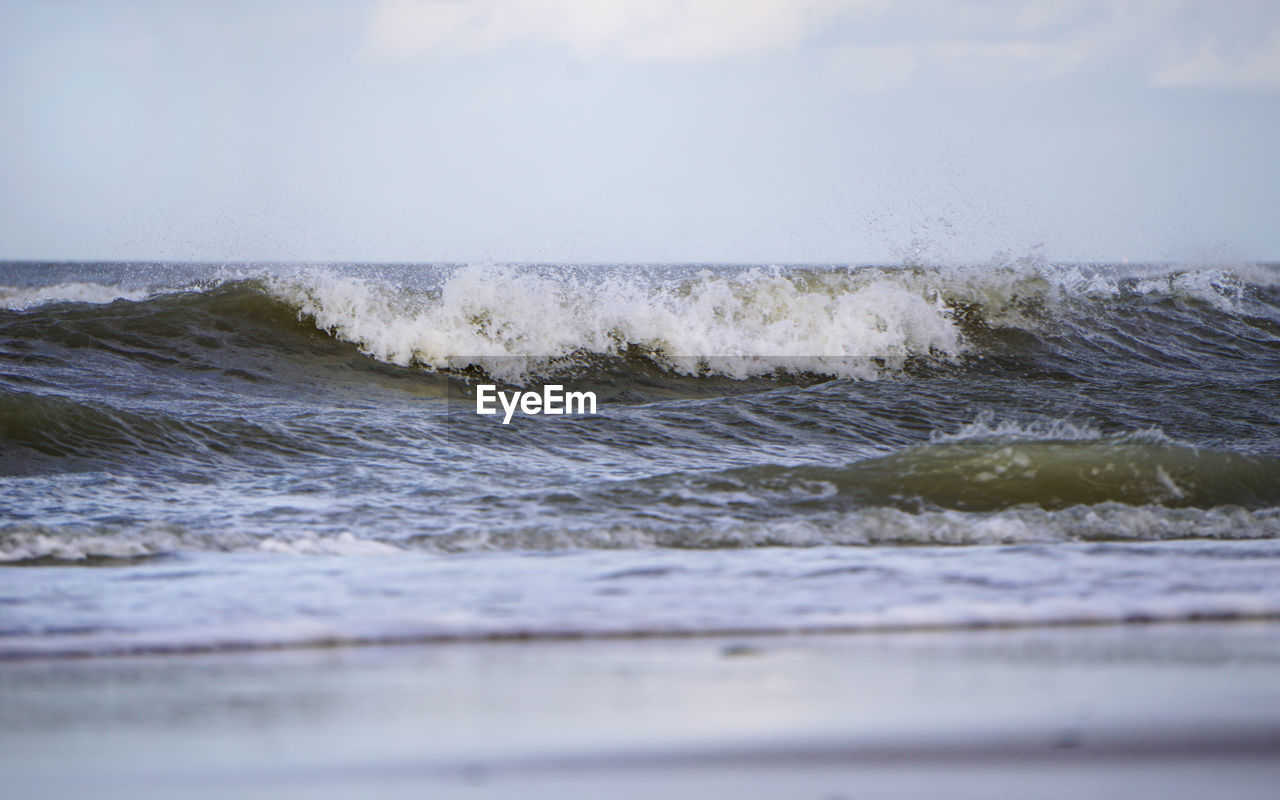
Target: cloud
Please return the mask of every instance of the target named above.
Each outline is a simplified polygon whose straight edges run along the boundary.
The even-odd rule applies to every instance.
[[[1070,74],[1087,58],[1087,49],[1062,44],[1020,40],[1000,42],[981,42],[958,40],[920,44],[847,46],[835,49],[830,56],[829,69],[839,83],[849,90],[873,92],[893,90],[923,79],[965,84],[1028,82]]]
[[[1280,88],[1280,27],[1271,34],[1270,40],[1252,48],[1229,47],[1220,42],[1204,43],[1191,55],[1160,70],[1153,76],[1153,85],[1166,87],[1223,88]]]
[[[387,0],[376,5],[368,27],[367,46],[374,55],[391,58],[409,58],[426,54],[487,53],[524,45],[564,48],[583,58],[606,57],[634,60],[700,60],[753,55],[793,49],[835,18],[878,10],[887,4],[882,0],[602,0],[596,3],[579,0]]]
[[[374,5],[366,30],[365,50],[375,58],[401,60],[429,57],[490,55],[524,47],[558,50],[584,60],[692,62],[782,54],[808,47],[821,55],[838,81],[857,91],[889,90],[924,81],[948,83],[1023,83],[1109,70],[1123,78],[1165,87],[1280,87],[1280,5],[1271,0],[1179,0],[835,0],[383,0]]]

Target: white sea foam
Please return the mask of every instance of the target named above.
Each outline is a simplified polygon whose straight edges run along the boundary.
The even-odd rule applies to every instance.
[[[343,532],[336,535],[300,535],[287,538],[262,538],[254,548],[263,552],[299,555],[326,555],[349,556],[388,555],[402,552],[402,548],[388,542],[359,538],[348,532]]]
[[[638,549],[661,547],[702,550],[783,547],[895,545],[939,545],[960,546],[1038,544],[1091,541],[1151,542],[1196,538],[1224,540],[1280,539],[1280,509],[1251,510],[1227,506],[1209,509],[1136,506],[1111,502],[1053,510],[1022,506],[985,513],[945,510],[916,513],[885,507],[756,521],[725,522],[717,525],[645,528],[631,523],[584,529],[545,526],[499,530],[487,530],[417,538],[414,547],[443,552],[496,551],[537,551],[573,549]]]
[[[1272,287],[1280,285],[1280,270],[1268,266],[1245,264],[1232,267],[1214,266],[1127,265],[1120,267],[1091,267],[1075,265],[1044,265],[1036,265],[1033,271],[1042,277],[1059,299],[1113,299],[1131,295],[1177,298],[1207,304],[1224,313],[1239,314],[1250,309],[1249,287]]]
[[[122,299],[134,301],[145,298],[150,292],[139,289],[126,289],[122,287],[91,282],[67,282],[54,285],[24,288],[8,286],[0,286],[0,307],[13,310],[24,309],[57,302],[72,302],[98,304],[103,304]]]
[[[44,559],[71,562],[99,559],[133,559],[192,549],[226,549],[209,546],[215,544],[212,539],[203,546],[191,542],[183,527],[175,525],[156,525],[127,529],[105,526],[63,526],[32,524],[20,524],[7,527],[0,532],[0,563],[39,560]]]
[[[842,544],[885,544],[894,543],[970,545],[1046,543],[1080,541],[1161,541],[1194,538],[1231,540],[1280,538],[1280,511],[1273,509],[1253,511],[1235,507],[1173,509],[1157,505],[1135,506],[1118,503],[1105,503],[1089,506],[1077,506],[1052,511],[1029,506],[979,514],[949,510],[914,514],[891,508],[877,508],[843,516],[826,523],[810,523],[827,542]]]
[[[984,513],[944,510],[916,513],[885,507],[777,519],[766,522],[732,521],[684,527],[625,524],[580,528],[559,525],[504,528],[402,538],[363,538],[348,532],[318,534],[303,531],[284,536],[260,536],[245,532],[197,533],[173,524],[92,527],[19,524],[0,529],[0,563],[45,560],[72,563],[104,559],[126,560],[193,552],[245,552],[292,556],[388,556],[415,550],[443,553],[494,551],[527,552],[582,549],[593,550],[645,549],[660,547],[700,550],[904,544],[968,546],[1099,541],[1150,542],[1184,539],[1245,540],[1280,538],[1280,509],[1251,510],[1227,505],[1210,509],[1133,506],[1114,502],[1052,510],[1024,506]]]
[[[992,440],[1014,442],[1059,442],[1066,441],[1157,444],[1173,442],[1162,430],[1155,428],[1127,431],[1122,434],[1108,436],[1096,427],[1085,423],[1062,418],[999,419],[992,411],[981,412],[971,423],[963,425],[954,432],[934,431],[929,438],[932,443],[955,443]]]
[[[980,306],[987,324],[1037,329],[1044,320],[1041,309],[1059,313],[1087,309],[1093,304],[1136,296],[1174,298],[1203,303],[1225,313],[1240,314],[1258,310],[1250,296],[1249,287],[1274,287],[1280,285],[1280,269],[1268,265],[1244,264],[1233,266],[1184,266],[1161,264],[1107,265],[1055,264],[1035,259],[996,259],[981,265],[932,265],[900,270],[901,279],[909,286],[938,292],[951,304]]]
[[[1103,433],[1093,426],[1058,418],[1042,418],[1026,420],[998,419],[990,410],[979,414],[972,423],[965,424],[953,432],[934,431],[929,439],[934,443],[944,443],[988,440],[993,439],[1016,441],[1090,441],[1103,439]]]
[[[285,537],[257,536],[242,532],[196,533],[178,524],[156,523],[136,526],[106,525],[101,526],[51,525],[21,523],[0,529],[0,564],[29,561],[50,561],[72,563],[100,560],[132,560],[189,552],[258,552],[289,555],[322,555],[355,556],[384,555],[402,552],[402,548],[395,543],[359,538],[348,532],[333,534],[318,534],[304,531]]]

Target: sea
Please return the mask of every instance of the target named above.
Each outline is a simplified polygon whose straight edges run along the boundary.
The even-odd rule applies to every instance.
[[[0,263],[0,660],[452,641],[855,632],[1280,619],[1280,264],[1066,264],[1000,257],[982,264],[752,265],[245,264],[12,262]],[[594,414],[477,414],[478,392],[543,392],[548,385],[594,397]]]

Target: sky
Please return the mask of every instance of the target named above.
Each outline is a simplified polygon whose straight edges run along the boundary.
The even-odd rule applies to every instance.
[[[199,2],[0,2],[0,259],[261,261],[891,263],[914,259],[976,262],[1030,256],[1058,260],[1219,262],[1280,259],[1280,4],[1270,0],[983,0],[438,0]]]

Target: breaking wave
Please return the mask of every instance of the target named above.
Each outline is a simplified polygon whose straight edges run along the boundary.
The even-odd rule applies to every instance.
[[[342,355],[340,344],[390,367],[477,374],[511,383],[585,371],[652,370],[673,376],[748,379],[786,374],[871,379],[918,364],[944,365],[1026,348],[1025,334],[1050,345],[1059,340],[1086,351],[1107,335],[1126,348],[1131,317],[1140,316],[1145,344],[1165,351],[1198,347],[1183,335],[1188,316],[1207,330],[1210,345],[1245,346],[1280,336],[1280,300],[1274,268],[1187,270],[1126,274],[1107,268],[1018,264],[967,269],[946,267],[783,268],[583,271],[475,266],[440,271],[415,281],[394,281],[318,268],[162,290],[126,290],[95,283],[21,289],[0,286],[0,334],[10,337],[44,338],[85,347],[133,347],[133,352],[205,366],[219,348],[277,349],[283,357]],[[1100,331],[1084,332],[1083,321],[1105,323]]]

